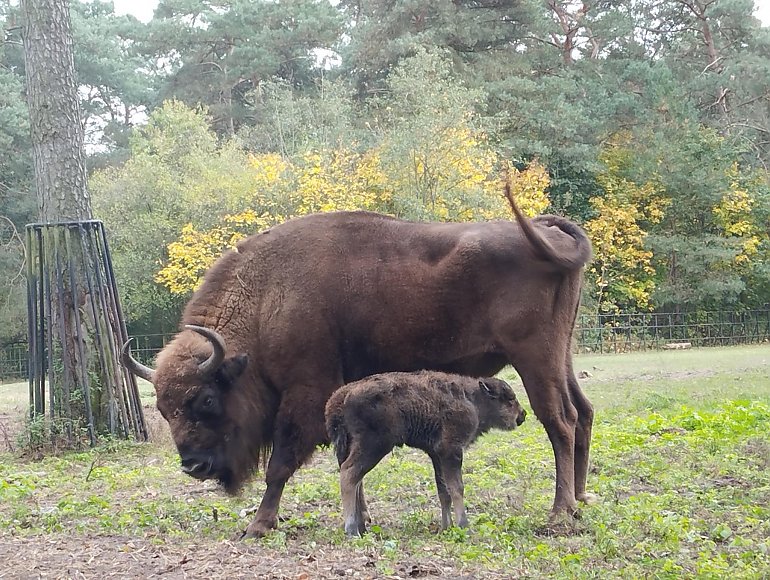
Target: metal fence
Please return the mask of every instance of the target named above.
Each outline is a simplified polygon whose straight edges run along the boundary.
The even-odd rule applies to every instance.
[[[770,309],[737,312],[722,311],[679,313],[633,313],[589,316],[580,315],[575,333],[576,352],[618,353],[668,348],[687,343],[694,347],[703,347],[761,343],[770,340]]]
[[[0,349],[0,381],[11,380],[26,380],[28,377],[28,346],[26,342],[7,344]]]
[[[694,347],[703,347],[761,343],[770,341],[770,309],[739,312],[720,311],[683,313],[632,313],[605,315],[579,315],[574,336],[575,351],[579,353],[617,353],[661,349],[671,345],[687,343]],[[16,343],[0,348],[0,381],[22,381],[28,379],[27,352],[27,343]],[[172,338],[174,334],[137,335],[132,345],[132,353],[136,359],[146,364],[152,364],[153,358]]]
[[[0,382],[10,382],[25,381],[29,380],[28,346],[26,342],[8,344],[0,348]],[[152,364],[155,355],[173,338],[174,334],[152,334],[136,336],[132,343],[131,354],[138,360],[146,364]]]

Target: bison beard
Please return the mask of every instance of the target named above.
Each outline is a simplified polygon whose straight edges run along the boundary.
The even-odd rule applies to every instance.
[[[324,404],[339,386],[370,375],[393,371],[436,370],[476,377],[491,376],[510,363],[520,375],[534,411],[549,435],[556,462],[556,491],[551,515],[576,512],[576,501],[590,499],[585,489],[593,411],[573,374],[570,343],[581,290],[582,270],[592,251],[583,229],[563,218],[548,215],[526,220],[509,197],[517,222],[463,223],[414,223],[366,212],[338,212],[297,218],[246,239],[216,262],[186,307],[179,335],[158,355],[155,371],[134,361],[124,348],[124,364],[155,385],[158,407],[168,421],[184,467],[193,477],[218,479],[230,494],[237,491],[272,449],[266,471],[267,488],[256,515],[244,534],[257,537],[276,526],[279,502],[287,480],[311,455],[318,444],[329,443],[324,423]],[[212,465],[200,462],[213,457]]]

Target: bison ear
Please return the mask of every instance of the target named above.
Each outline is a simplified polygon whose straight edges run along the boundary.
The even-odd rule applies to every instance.
[[[489,384],[482,380],[479,380],[479,385],[490,398],[497,398],[497,392],[491,388]]]
[[[224,361],[217,371],[217,382],[223,385],[229,386],[237,380],[244,371],[248,362],[248,355],[244,354],[240,354]]]

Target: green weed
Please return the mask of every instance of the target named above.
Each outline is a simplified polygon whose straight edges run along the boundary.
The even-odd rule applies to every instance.
[[[767,349],[712,349],[706,358],[715,362],[707,374],[697,371],[704,354],[679,353],[680,359],[659,354],[578,358],[577,368],[588,366],[595,376],[583,385],[596,406],[589,488],[600,496],[599,504],[582,507],[582,519],[551,526],[547,521],[554,490],[553,456],[547,436],[533,415],[514,433],[493,432],[480,439],[466,454],[464,473],[470,529],[439,532],[440,509],[429,459],[419,451],[400,449],[383,460],[364,480],[373,523],[366,537],[350,540],[343,535],[337,466],[330,450],[323,450],[289,482],[283,499],[280,528],[258,543],[262,550],[343,551],[353,556],[370,555],[372,570],[381,575],[409,574],[413,563],[442,562],[460,575],[470,570],[478,577],[493,573],[518,577],[623,578],[753,578],[770,576],[770,376],[764,362]],[[247,525],[252,514],[239,515],[262,495],[265,487],[258,476],[239,499],[225,496],[213,484],[197,482],[180,473],[177,456],[170,446],[109,441],[101,447],[35,461],[10,454],[0,456],[0,529],[15,535],[92,534],[213,543],[236,537]]]

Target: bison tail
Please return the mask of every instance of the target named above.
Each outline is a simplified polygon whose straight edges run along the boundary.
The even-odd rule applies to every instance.
[[[544,259],[566,270],[577,270],[583,267],[591,260],[592,250],[590,241],[581,227],[566,218],[550,215],[534,218],[538,224],[542,223],[547,227],[556,227],[575,241],[569,249],[558,249],[533,225],[533,221],[524,216],[516,203],[512,194],[509,181],[506,180],[504,192],[519,225],[524,235],[539,255]]]

